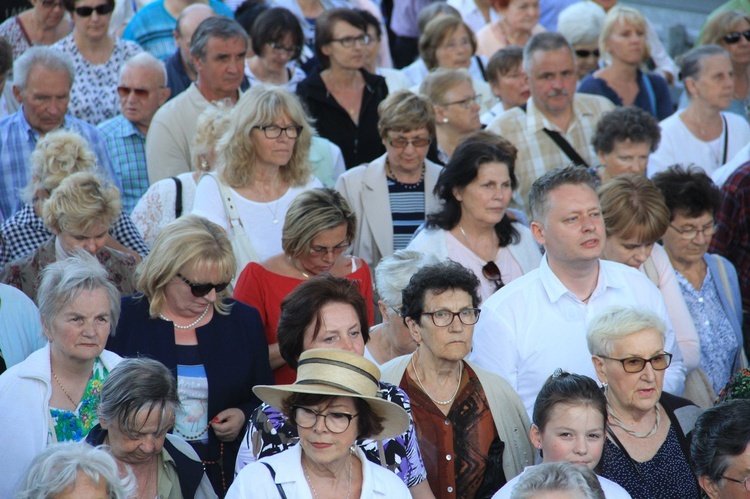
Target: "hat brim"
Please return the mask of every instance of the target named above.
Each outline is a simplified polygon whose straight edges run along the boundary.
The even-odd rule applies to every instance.
[[[347,390],[326,385],[314,384],[293,384],[289,385],[260,385],[253,387],[253,392],[264,402],[275,408],[280,410],[283,400],[295,393],[324,395],[325,396],[358,398],[364,400],[377,415],[383,419],[383,430],[377,434],[366,437],[375,440],[389,439],[405,433],[409,426],[410,418],[404,408],[394,403],[378,397],[364,396]]]

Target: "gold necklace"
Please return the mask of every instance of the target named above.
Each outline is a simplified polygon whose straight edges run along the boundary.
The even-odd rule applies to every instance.
[[[70,395],[64,387],[59,379],[53,370],[51,368],[51,372],[53,377],[64,394],[69,400],[74,407],[77,409],[78,405]]]
[[[413,355],[411,359],[412,367],[418,383],[423,392],[435,403],[439,405],[445,406],[453,403],[458,393],[460,387],[462,372],[462,363],[463,362],[459,361],[459,371],[456,389],[450,399],[444,401],[440,401],[432,397],[429,393],[425,388],[419,376],[417,368],[414,360],[417,355]]]
[[[288,256],[288,259],[290,263],[294,269],[301,273],[305,278],[309,280],[310,278],[310,276],[302,270],[299,268],[297,266],[294,262],[290,256]]]

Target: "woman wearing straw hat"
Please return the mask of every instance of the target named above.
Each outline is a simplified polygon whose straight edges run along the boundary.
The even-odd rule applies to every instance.
[[[378,397],[380,372],[376,366],[357,353],[338,349],[311,349],[300,354],[296,383],[290,385],[256,386],[253,390],[258,397],[271,406],[279,408],[297,429],[301,443],[283,452],[250,464],[241,471],[228,493],[227,498],[294,497],[318,499],[322,497],[351,498],[411,498],[409,490],[395,474],[370,462],[355,443],[360,438],[386,439],[401,434],[408,428],[409,420],[406,411],[397,405]]]

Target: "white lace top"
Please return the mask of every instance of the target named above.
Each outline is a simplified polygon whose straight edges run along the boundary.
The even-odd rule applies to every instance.
[[[149,247],[153,245],[156,238],[163,227],[175,220],[176,184],[173,178],[166,178],[151,185],[139,201],[131,214],[131,218]],[[191,212],[193,207],[196,189],[196,184],[193,178],[193,172],[187,172],[177,176],[182,186],[182,213],[187,214]]]

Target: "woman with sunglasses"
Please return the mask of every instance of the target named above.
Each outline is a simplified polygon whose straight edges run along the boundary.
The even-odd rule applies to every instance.
[[[73,33],[56,43],[54,47],[71,56],[75,65],[76,77],[71,89],[68,113],[91,124],[96,125],[120,113],[120,102],[117,90],[120,71],[125,61],[143,50],[139,45],[131,41],[112,38],[109,33],[109,24],[116,0],[64,0],[65,8],[70,12],[73,19]]]
[[[675,164],[696,164],[705,170],[709,175],[735,156],[750,140],[750,127],[745,119],[734,113],[728,111],[734,94],[735,84],[733,64],[727,51],[718,45],[703,45],[689,51],[681,57],[680,74],[690,101],[688,107],[660,122],[662,138],[659,147],[650,157],[647,169],[649,177]]]
[[[348,249],[356,231],[357,219],[343,196],[338,192],[328,187],[306,191],[297,196],[287,211],[282,234],[282,252],[260,263],[253,262],[247,265],[239,277],[234,293],[234,298],[258,309],[261,314],[269,347],[270,362],[277,383],[292,383],[297,376],[280,355],[276,332],[283,299],[298,286],[314,276],[324,272],[355,281],[367,305],[368,323],[373,324],[373,302],[372,279],[368,265],[362,259],[344,253]]]
[[[665,323],[650,311],[616,305],[594,318],[587,331],[587,343],[599,381],[604,384],[608,413],[605,442],[600,474],[622,486],[635,499],[687,499],[700,497],[698,484],[690,465],[690,436],[694,422],[701,410],[689,401],[662,391],[665,371],[671,363],[672,353],[664,351]]]
[[[489,132],[476,132],[462,142],[438,178],[434,191],[441,202],[441,210],[427,216],[426,229],[418,233],[407,248],[435,255],[442,260],[452,260],[471,270],[480,279],[479,295],[482,302],[505,284],[538,267],[541,260],[541,253],[528,228],[519,223],[515,215],[507,209],[517,182],[514,172],[516,149],[507,141]]]
[[[352,240],[353,254],[360,256],[373,268],[381,259],[407,246],[417,228],[424,222],[426,213],[430,213],[438,209],[437,200],[432,193],[441,168],[426,158],[431,144],[435,136],[435,121],[433,109],[427,99],[404,89],[389,95],[378,107],[379,120],[378,131],[386,153],[368,164],[353,168],[339,177],[336,186],[353,210],[358,222],[356,232]]]
[[[71,20],[67,17],[63,0],[29,0],[32,8],[8,19],[0,25],[0,38],[4,38],[12,47],[13,59],[17,59],[29,48],[36,45],[52,45],[71,33],[72,25]]]
[[[260,401],[252,392],[253,385],[273,383],[273,376],[269,365],[267,344],[258,310],[230,299],[228,286],[237,268],[231,245],[224,231],[217,225],[194,215],[186,215],[166,226],[156,238],[150,255],[138,269],[136,285],[139,293],[122,299],[122,318],[117,328],[117,334],[108,345],[113,351],[128,357],[145,356],[158,360],[168,367],[177,381],[178,394],[183,410],[176,416],[174,432],[191,444],[205,465],[206,472],[217,494],[222,498],[232,481],[234,463],[239,447],[238,436],[250,414]]]

